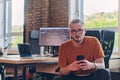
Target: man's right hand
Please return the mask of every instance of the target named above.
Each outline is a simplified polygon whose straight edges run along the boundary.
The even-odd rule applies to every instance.
[[[72,71],[76,71],[80,70],[80,64],[79,66],[80,61],[75,61],[66,67],[69,69],[67,70]]]
[[[78,61],[75,61],[67,66],[68,67],[60,68],[60,74],[65,75],[71,74],[69,73],[73,71],[78,71],[82,69],[82,67],[84,66],[80,65],[81,61],[82,60]]]

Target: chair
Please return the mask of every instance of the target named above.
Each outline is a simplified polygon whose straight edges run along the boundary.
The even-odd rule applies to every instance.
[[[31,30],[29,34],[29,40],[28,41],[30,45],[30,50],[31,54],[40,54],[40,50],[39,41],[39,30]],[[28,66],[28,71],[26,67],[26,69],[28,72],[28,74],[26,75],[30,75],[36,72],[36,70],[35,66]],[[31,75],[31,77],[32,77],[32,76]],[[29,77],[27,77],[27,78],[28,78]]]
[[[101,43],[104,51],[105,57],[104,59],[105,63],[105,68],[109,68],[109,60],[111,56],[113,49],[114,44],[114,40],[115,32],[114,31],[106,30],[102,30],[101,33]]]
[[[85,35],[88,36],[93,36],[96,37],[100,42],[100,31],[98,30],[87,30]]]
[[[4,70],[3,66],[0,65],[0,71],[1,79],[3,80],[4,76]],[[4,55],[3,54],[1,47],[0,50],[0,57]]]
[[[0,70],[1,80],[4,80],[4,69],[1,65],[0,67]]]
[[[102,45],[105,56],[104,60],[105,62],[105,68],[109,68],[109,60],[111,56],[113,50],[114,42],[114,38],[115,34],[114,31],[106,30],[101,30],[101,32],[97,30],[88,30],[85,35],[88,36],[93,36],[97,37],[101,44]]]
[[[30,45],[30,52],[33,54],[40,54],[40,50],[39,41],[39,31],[37,30],[31,30],[29,34],[29,41],[28,41]]]

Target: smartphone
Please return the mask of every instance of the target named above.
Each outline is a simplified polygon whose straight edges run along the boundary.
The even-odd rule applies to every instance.
[[[82,60],[84,59],[84,55],[79,55],[76,57],[77,61]]]
[[[75,58],[77,58],[77,61],[85,59],[84,58],[84,56],[83,55],[79,55]],[[85,62],[81,62],[77,64],[83,63]]]

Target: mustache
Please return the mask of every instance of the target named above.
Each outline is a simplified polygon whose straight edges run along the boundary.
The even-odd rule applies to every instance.
[[[77,40],[72,37],[70,38],[76,42],[80,42],[80,40]]]
[[[75,38],[80,38],[80,36],[76,35]]]

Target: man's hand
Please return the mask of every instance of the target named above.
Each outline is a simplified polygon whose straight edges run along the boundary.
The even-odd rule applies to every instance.
[[[81,70],[88,70],[96,68],[95,67],[94,63],[92,62],[87,61],[89,60],[80,60],[79,67]]]
[[[93,62],[89,62],[89,61],[84,59],[84,60],[75,61],[67,67],[69,71],[73,71],[84,70],[88,70],[96,68],[95,67],[94,63]]]
[[[76,71],[80,70],[80,64],[79,66],[80,61],[75,61],[71,64],[67,66],[69,67],[67,67],[69,71]]]
[[[68,67],[61,68],[60,71],[61,74],[67,75],[72,71],[86,70],[91,70],[89,69],[95,68],[94,63],[90,62],[89,61],[84,59],[84,60],[75,61],[67,66]]]
[[[72,71],[79,71],[80,69],[80,64],[79,66],[80,61],[74,61],[74,62],[63,68],[60,68],[60,74],[65,75],[71,74],[69,73]]]

